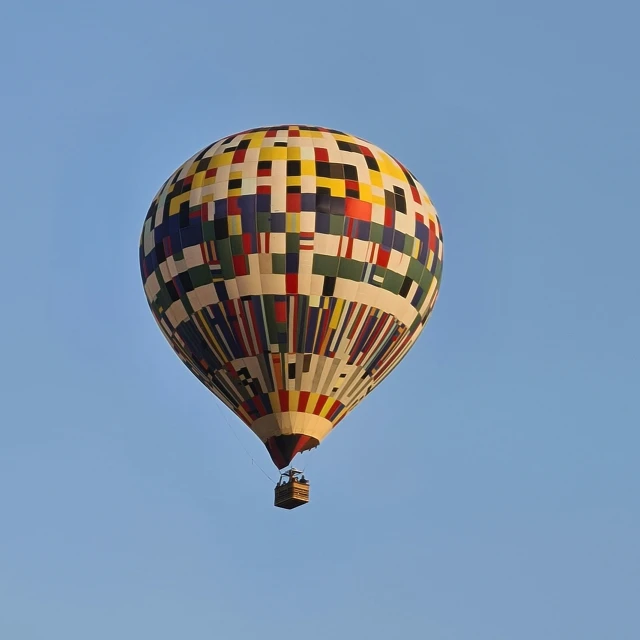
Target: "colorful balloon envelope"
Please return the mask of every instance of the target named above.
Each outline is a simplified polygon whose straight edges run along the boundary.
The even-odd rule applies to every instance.
[[[184,364],[264,442],[275,465],[283,470],[297,453],[317,446],[335,426],[394,369],[418,338],[434,306],[442,273],[443,239],[439,218],[424,188],[407,168],[375,145],[340,131],[304,125],[286,125],[254,129],[234,134],[204,148],[178,168],[157,193],[144,221],[140,245],[140,264],[146,297],[160,329]]]

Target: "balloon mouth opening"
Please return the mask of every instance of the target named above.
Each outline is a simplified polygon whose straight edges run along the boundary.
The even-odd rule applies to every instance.
[[[275,465],[281,470],[287,467],[298,453],[312,449],[319,445],[319,440],[313,437],[301,434],[292,434],[288,435],[273,436],[267,439],[265,445]]]

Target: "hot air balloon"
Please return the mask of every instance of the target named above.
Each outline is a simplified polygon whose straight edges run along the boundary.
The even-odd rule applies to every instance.
[[[146,215],[140,241],[140,267],[146,297],[157,324],[175,352],[191,372],[259,437],[281,473],[298,453],[317,447],[342,419],[395,368],[420,335],[437,299],[442,268],[443,236],[438,216],[423,186],[403,164],[370,142],[340,131],[314,126],[286,125],[252,129],[225,137],[199,151],[177,169],[158,191]],[[293,467],[282,474],[276,493],[276,505],[291,508],[308,501],[308,484]]]

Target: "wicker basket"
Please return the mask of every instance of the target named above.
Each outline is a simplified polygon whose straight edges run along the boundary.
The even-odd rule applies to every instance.
[[[309,484],[294,480],[275,486],[275,495],[274,506],[287,509],[292,509],[309,502]]]

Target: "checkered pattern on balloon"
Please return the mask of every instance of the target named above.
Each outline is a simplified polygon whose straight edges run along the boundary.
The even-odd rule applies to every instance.
[[[441,277],[443,250],[442,231],[438,216],[424,188],[401,163],[371,143],[338,131],[317,127],[288,125],[250,130],[224,138],[204,148],[175,171],[156,195],[145,219],[140,244],[140,263],[146,296],[159,327],[184,364],[264,441],[275,464],[284,469],[297,453],[315,447],[396,366],[418,338],[436,302]]]

